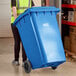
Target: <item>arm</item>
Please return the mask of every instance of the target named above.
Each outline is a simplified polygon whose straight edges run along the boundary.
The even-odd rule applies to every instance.
[[[16,20],[17,17],[17,13],[16,4],[16,0],[11,0],[12,8],[13,15]]]
[[[13,15],[16,20],[17,17],[17,11],[16,6],[14,6],[12,7],[13,13]]]
[[[46,6],[50,6],[50,0],[46,0]]]
[[[33,0],[32,1],[32,6],[35,6]]]

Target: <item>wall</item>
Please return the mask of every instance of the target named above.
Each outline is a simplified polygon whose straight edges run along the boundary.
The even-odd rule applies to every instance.
[[[10,1],[12,0],[0,0],[0,37],[12,37],[11,27],[10,22],[11,14],[10,5]]]

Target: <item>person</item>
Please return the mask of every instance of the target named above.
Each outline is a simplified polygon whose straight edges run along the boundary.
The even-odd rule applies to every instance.
[[[20,38],[18,30],[15,25],[14,27],[13,24],[13,23],[17,17],[19,15],[25,11],[25,9],[26,9],[30,7],[31,7],[31,3],[33,7],[34,5],[33,1],[29,0],[11,0],[11,26],[14,38],[14,59],[12,63],[12,64],[17,65],[19,65],[19,59],[20,45],[21,39]],[[23,64],[24,66],[24,62],[28,59],[27,58],[23,45],[22,46],[22,52]]]

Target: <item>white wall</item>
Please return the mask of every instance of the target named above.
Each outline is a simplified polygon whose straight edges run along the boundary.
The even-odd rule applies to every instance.
[[[12,37],[11,27],[10,22],[11,18],[10,20],[11,17],[11,15],[10,4],[11,0],[0,0],[0,37]]]

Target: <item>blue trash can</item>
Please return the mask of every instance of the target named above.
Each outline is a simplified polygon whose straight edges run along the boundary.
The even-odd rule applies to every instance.
[[[59,30],[59,29],[57,21],[56,16],[59,11],[59,8],[51,7],[33,7],[28,9],[17,18],[14,23],[18,29],[23,45],[27,56],[29,61],[30,61],[32,68],[33,69],[41,68],[45,67],[49,67],[50,65],[53,69],[55,68],[59,65],[66,61],[64,50],[62,43],[61,36]]]

